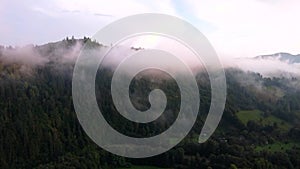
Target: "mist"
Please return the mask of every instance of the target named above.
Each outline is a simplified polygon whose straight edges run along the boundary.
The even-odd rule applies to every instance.
[[[159,38],[155,36],[145,35],[147,36],[138,37],[130,39],[118,44],[106,46],[93,42],[88,38],[84,39],[65,39],[62,41],[47,44],[39,46],[29,45],[22,47],[5,47],[0,48],[0,61],[4,64],[18,64],[22,65],[20,71],[25,71],[36,66],[42,66],[50,63],[54,63],[57,65],[63,65],[67,64],[74,65],[80,53],[86,44],[87,39],[92,42],[93,48],[99,48],[94,51],[93,55],[102,55],[111,47],[113,47],[109,53],[104,58],[102,63],[99,67],[104,66],[112,69],[116,69],[118,65],[128,58],[142,51],[151,49],[167,51],[179,60],[195,74],[205,71],[204,65],[199,58],[195,55],[187,48],[178,42],[167,38]],[[300,76],[300,63],[296,62],[293,57],[300,57],[295,55],[288,56],[293,60],[286,60],[276,55],[270,55],[267,57],[256,57],[248,58],[230,59],[222,58],[222,62],[225,70],[228,68],[237,68],[247,72],[247,71],[259,73],[264,77],[282,77],[291,78]],[[126,69],[130,70],[135,66],[142,66],[146,63],[154,61],[150,57],[142,59],[132,60],[132,64]],[[170,58],[164,67],[173,72],[182,72],[181,68]],[[156,71],[155,71],[155,76],[163,75]],[[244,83],[248,84],[249,80],[243,79]],[[89,47],[84,49],[91,51]],[[255,85],[260,86],[257,82]],[[151,70],[147,72],[151,74]]]
[[[34,65],[42,65],[48,62],[49,60],[49,59],[40,55],[40,54],[33,45],[28,45],[24,47],[10,48],[3,48],[1,51],[0,60],[5,63],[10,64],[15,63],[29,65],[33,66]]]
[[[232,66],[235,66],[240,69],[246,71],[250,71],[259,73],[266,77],[282,77],[291,78],[296,76],[300,76],[300,64],[298,63],[289,63],[286,61],[282,61],[278,58],[263,59],[255,58],[239,58],[241,59],[236,59],[234,64],[236,64]]]

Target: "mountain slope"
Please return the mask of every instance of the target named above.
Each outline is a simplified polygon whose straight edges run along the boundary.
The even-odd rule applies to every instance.
[[[275,78],[267,78],[257,73],[242,71],[238,69],[226,69],[228,93],[226,105],[222,120],[217,130],[211,138],[204,144],[198,144],[197,140],[210,104],[210,84],[206,72],[198,72],[196,78],[200,89],[201,101],[198,119],[191,132],[180,144],[164,154],[155,157],[143,159],[130,159],[113,155],[98,147],[83,131],[76,117],[72,101],[72,72],[75,61],[71,59],[67,63],[63,59],[72,49],[76,48],[76,40],[65,41],[33,47],[33,51],[41,49],[40,56],[49,59],[42,64],[31,65],[26,62],[9,62],[3,59],[0,63],[0,165],[0,169],[29,168],[112,168],[149,165],[154,166],[173,168],[217,168],[224,169],[234,165],[240,168],[300,168],[300,148],[288,146],[278,152],[266,151],[268,144],[282,145],[299,141],[300,104],[299,79]],[[130,89],[133,104],[142,109],[149,109],[148,93],[152,88],[157,87],[163,89],[166,93],[168,100],[167,112],[163,112],[164,121],[148,124],[135,124],[123,118],[115,108],[112,102],[110,92],[110,82],[114,71],[109,68],[105,68],[98,71],[96,81],[96,90],[97,100],[107,121],[120,132],[130,136],[139,137],[150,136],[160,133],[170,126],[176,117],[176,113],[180,106],[178,88],[172,80],[162,79],[158,76],[147,76],[135,78]],[[274,123],[283,121],[290,125],[287,130],[283,130]],[[254,116],[250,110],[256,110],[260,112],[258,119],[250,119]],[[30,74],[23,74],[23,65],[31,69]],[[249,110],[246,119],[240,117],[241,111]],[[164,83],[151,83],[159,80]],[[259,121],[265,115],[266,119]],[[74,57],[79,53],[73,52]]]

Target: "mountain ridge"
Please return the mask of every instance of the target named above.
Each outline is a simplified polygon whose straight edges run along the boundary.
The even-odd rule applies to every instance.
[[[253,58],[256,59],[264,59],[268,60],[273,59],[279,60],[283,62],[290,63],[288,64],[300,63],[300,54],[294,55],[293,55],[289,53],[284,52],[280,52],[278,53],[266,55],[260,55]]]

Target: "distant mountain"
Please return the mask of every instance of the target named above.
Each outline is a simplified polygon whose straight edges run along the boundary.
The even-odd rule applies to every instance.
[[[287,53],[274,53],[276,54],[266,55],[262,55],[255,57],[255,59],[259,59],[274,60],[279,60],[283,62],[290,63],[288,64],[300,63],[300,54],[296,55],[294,55]]]
[[[259,73],[265,77],[287,77],[291,78],[295,77],[299,78],[300,76],[300,54],[296,55],[293,55],[289,53],[285,53],[281,52],[282,53],[278,53],[267,55],[261,55],[254,57],[244,58],[240,58],[236,60],[235,59],[236,68],[237,67],[245,71],[249,71]]]

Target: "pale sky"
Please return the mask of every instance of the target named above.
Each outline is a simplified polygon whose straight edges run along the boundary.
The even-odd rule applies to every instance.
[[[85,36],[92,36],[105,25],[120,18],[134,14],[150,12],[174,15],[184,19],[198,28],[208,39],[212,44],[220,57],[227,58],[250,57],[263,54],[270,54],[278,52],[288,52],[294,54],[300,53],[300,0],[190,0],[132,0],[36,0],[0,0],[0,45],[16,45],[20,46],[28,44],[43,44],[48,42],[61,40],[67,36],[74,36],[78,38]]]

